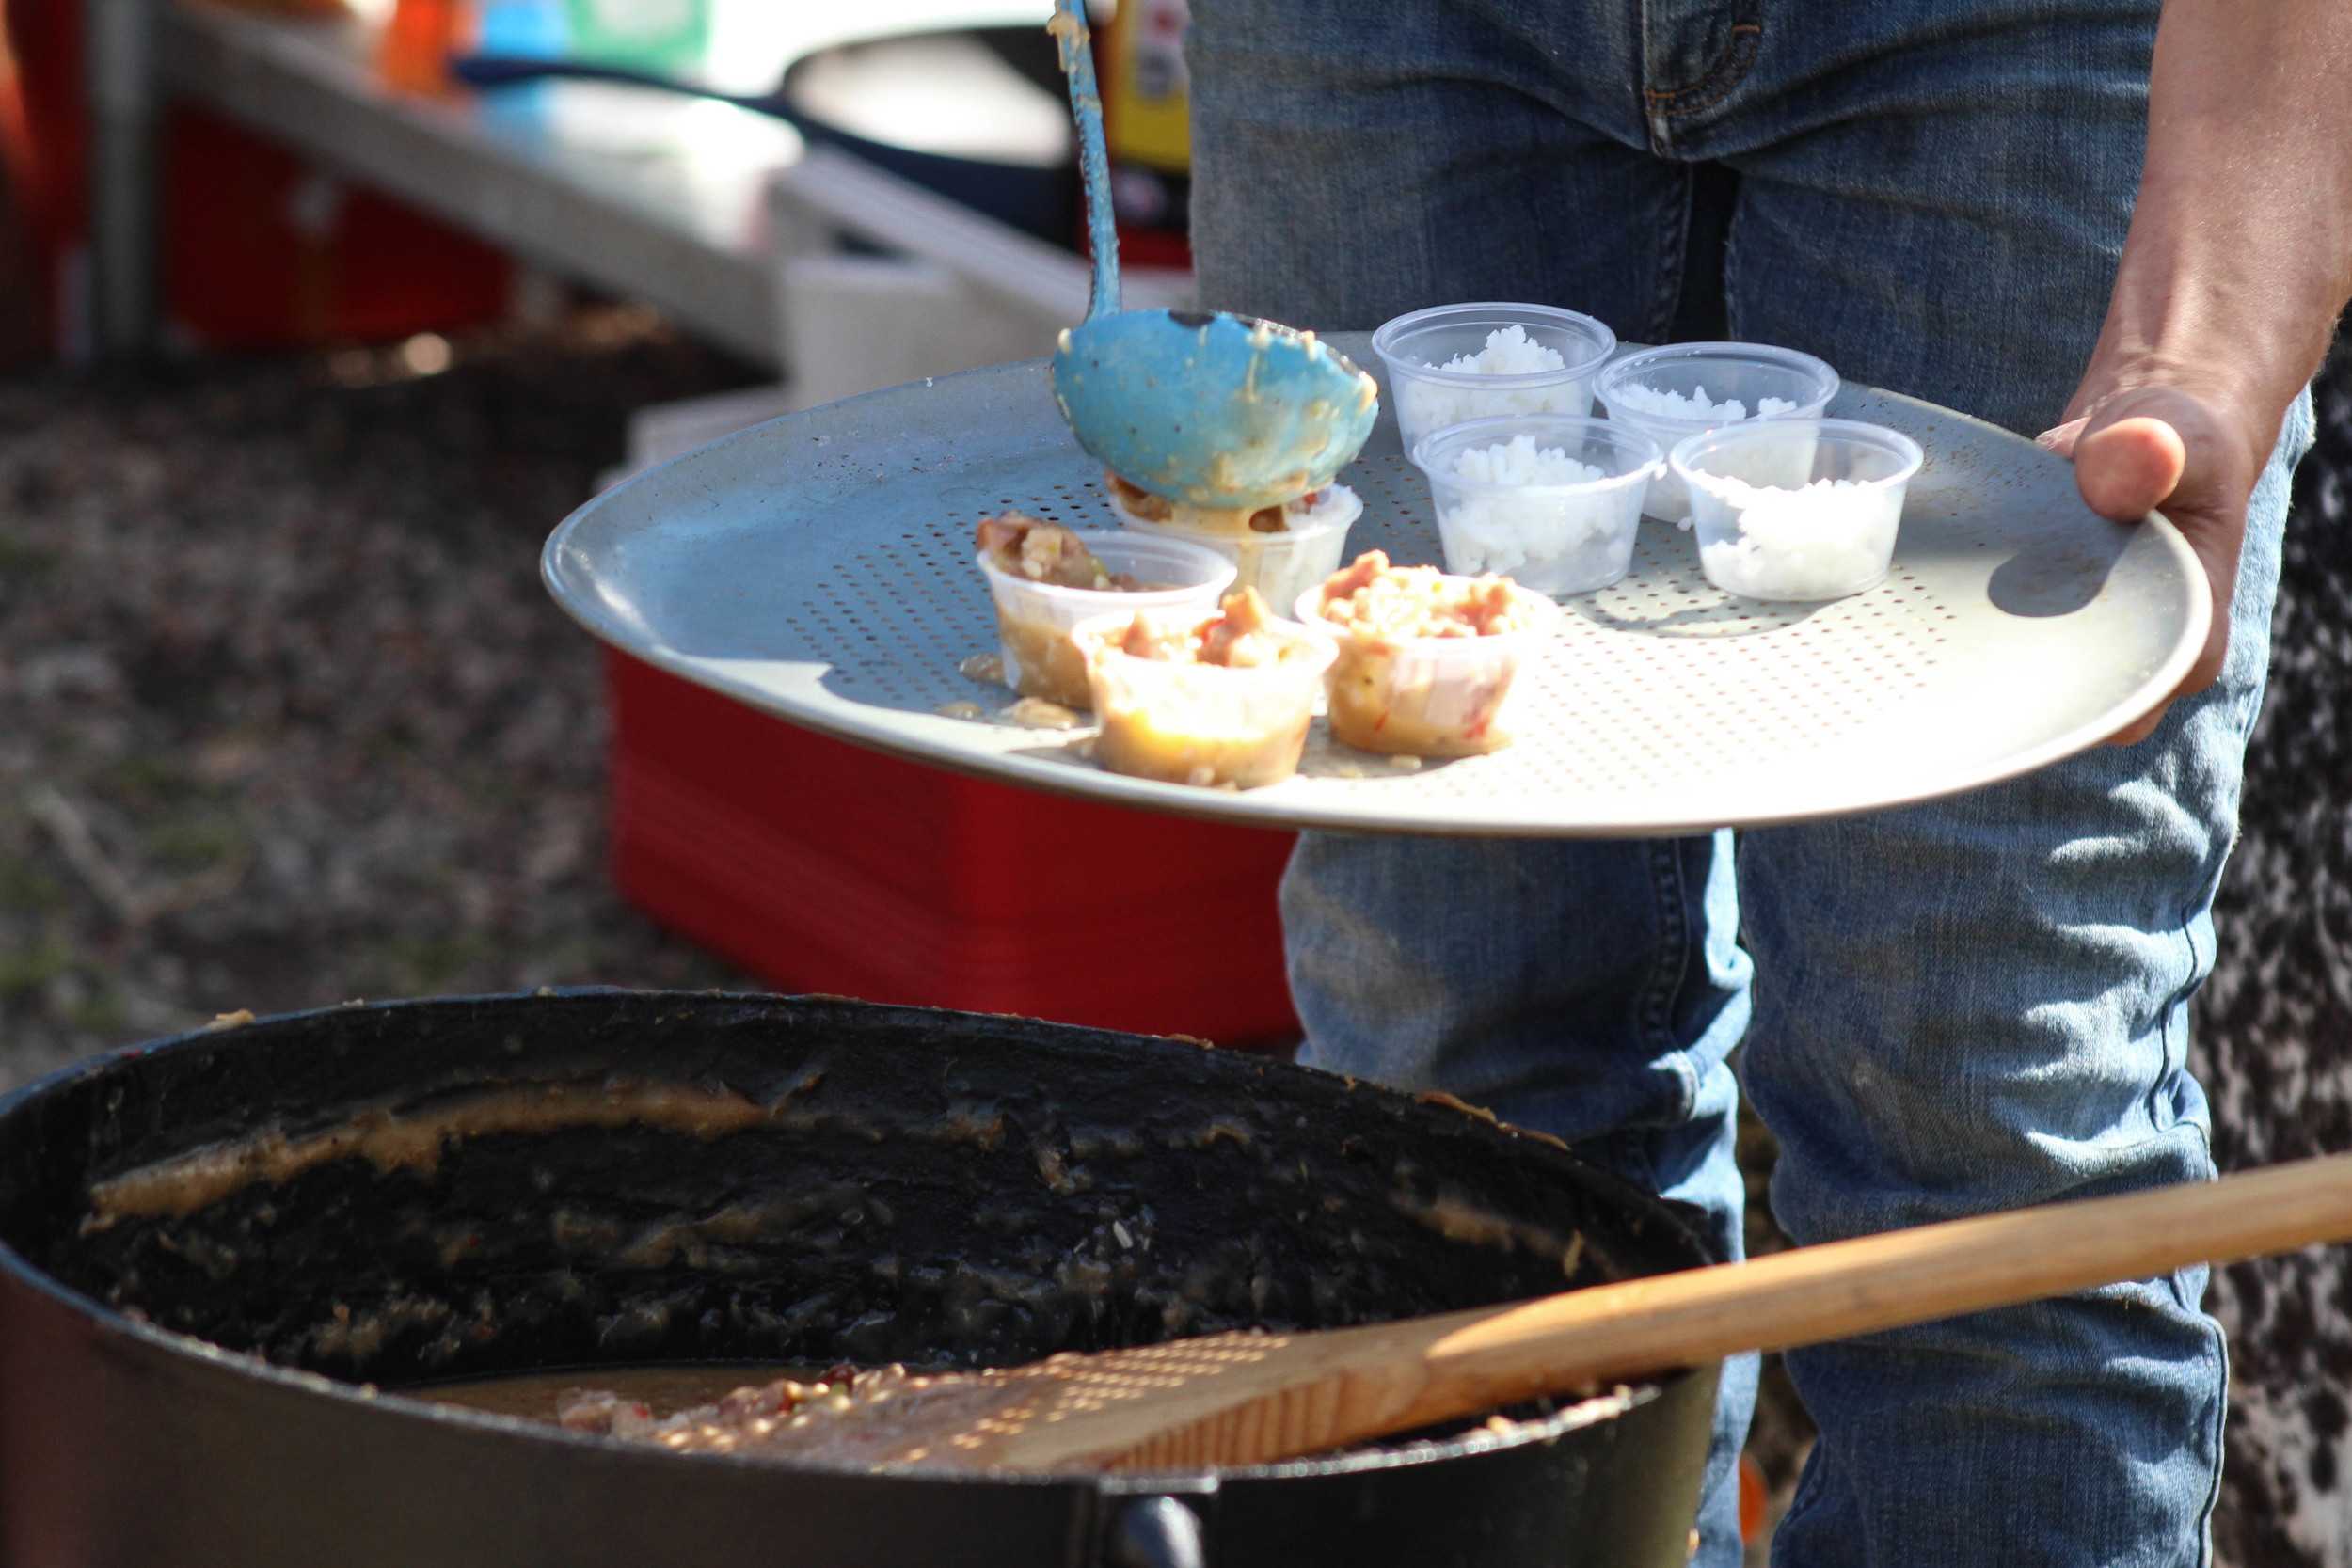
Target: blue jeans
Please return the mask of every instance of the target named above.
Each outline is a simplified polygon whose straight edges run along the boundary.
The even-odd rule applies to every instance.
[[[1724,1253],[1741,1251],[1730,1052],[1781,1148],[1772,1196],[1782,1227],[1807,1243],[2034,1202],[2210,1177],[2208,1107],[2186,1066],[2187,1001],[2212,961],[2209,907],[2233,834],[2245,741],[2261,697],[2289,474],[2312,437],[2306,398],[2255,492],[2220,684],[2175,706],[2155,736],[1942,803],[1839,821],[1672,842],[1446,841],[1308,835],[1282,889],[1292,980],[1314,1065],[1480,1101],[1704,1211]],[[1590,311],[1636,341],[1725,334],[1815,352],[1851,379],[1916,394],[2029,435],[2056,422],[2091,350],[2137,190],[2157,0],[1639,0],[1614,6],[1423,0],[1193,0],[1194,231],[1203,302],[1328,330],[1370,327],[1406,309],[1463,299],[1524,299]],[[2227,1353],[2195,1271],[1791,1354],[1787,1363],[1821,1433],[1773,1556],[1803,1568],[2201,1564],[2218,1473]],[[1753,1360],[1729,1367],[1700,1521],[1704,1568],[1739,1562],[1733,1465],[1755,1393]]]

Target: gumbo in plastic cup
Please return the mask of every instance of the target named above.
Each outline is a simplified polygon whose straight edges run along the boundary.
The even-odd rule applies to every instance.
[[[1005,685],[1019,695],[1041,698],[1081,710],[1090,705],[1090,690],[1084,659],[1069,634],[1083,620],[1113,610],[1164,610],[1202,618],[1214,613],[1235,573],[1232,562],[1214,551],[1184,540],[1128,532],[1078,535],[1111,574],[1131,578],[1141,586],[1132,590],[1092,590],[1051,585],[1001,571],[982,553],[975,557],[989,584],[996,613]]]
[[[1324,678],[1338,651],[1328,637],[1288,623],[1273,622],[1264,632],[1281,650],[1273,662],[1253,666],[1232,666],[1136,657],[1118,645],[1136,617],[1129,612],[1089,617],[1071,635],[1084,657],[1099,725],[1094,760],[1120,774],[1200,786],[1258,787],[1289,779],[1296,770]],[[1145,611],[1151,621],[1181,627],[1200,619],[1163,611]]]
[[[1333,483],[1315,493],[1312,505],[1291,504],[1282,509],[1282,527],[1277,531],[1260,530],[1246,515],[1206,523],[1187,515],[1156,520],[1135,514],[1114,490],[1109,497],[1113,511],[1130,530],[1178,537],[1207,547],[1235,562],[1235,587],[1254,587],[1270,605],[1286,610],[1303,591],[1336,571],[1344,554],[1348,531],[1364,511],[1360,498],[1348,486]]]
[[[1684,439],[1670,453],[1670,465],[1688,485],[1704,574],[1717,588],[1747,598],[1815,602],[1855,594],[1877,585],[1890,569],[1908,483],[1923,464],[1922,450],[1910,436],[1880,426],[1845,420],[1774,420],[1725,428]]]
[[[1616,347],[1614,332],[1593,317],[1556,308],[1518,303],[1470,303],[1427,309],[1391,319],[1374,333],[1373,347],[1384,365],[1404,449],[1409,453],[1424,436],[1447,426],[1483,418],[1538,413],[1583,416],[1591,412],[1594,377]],[[1448,370],[1449,363],[1467,356],[1498,368]],[[1544,348],[1558,356],[1558,365],[1534,366]]]
[[[1327,682],[1327,714],[1332,737],[1364,752],[1424,757],[1455,757],[1488,753],[1510,743],[1515,678],[1555,631],[1561,612],[1549,600],[1513,585],[1513,598],[1523,623],[1519,629],[1485,635],[1394,638],[1325,620],[1322,585],[1302,594],[1295,606],[1299,622],[1331,635],[1338,647]]]
[[[1839,376],[1825,361],[1795,351],[1759,344],[1711,341],[1677,344],[1635,352],[1607,366],[1597,378],[1596,391],[1610,419],[1645,432],[1668,451],[1685,437],[1731,423],[1772,419],[1818,420],[1841,385]],[[1679,479],[1669,470],[1651,484],[1644,508],[1645,515],[1688,526],[1691,503]]]
[[[1660,445],[1642,432],[1598,420],[1562,415],[1528,415],[1470,421],[1425,436],[1409,455],[1430,484],[1447,569],[1455,575],[1506,574],[1523,588],[1552,595],[1591,592],[1619,581],[1629,568],[1646,488],[1666,468]]]

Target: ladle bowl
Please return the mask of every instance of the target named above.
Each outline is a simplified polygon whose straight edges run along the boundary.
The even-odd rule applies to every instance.
[[[1220,509],[1273,507],[1324,486],[1356,455],[1370,433],[1379,405],[1374,378],[1308,332],[1232,313],[1120,309],[1116,232],[1101,111],[1081,0],[1057,0],[1051,29],[1057,39],[1079,135],[1094,272],[1086,321],[1061,334],[1050,371],[1057,404],[1082,448],[1129,483],[1184,504]]]

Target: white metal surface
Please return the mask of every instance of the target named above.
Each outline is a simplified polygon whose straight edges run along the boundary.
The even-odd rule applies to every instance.
[[[525,90],[425,99],[386,87],[373,69],[375,30],[358,20],[293,20],[183,0],[160,7],[155,62],[167,92],[200,103],[314,158],[330,170],[392,194],[548,269],[648,302],[691,328],[758,362],[773,363],[777,349],[775,260],[768,244],[766,181],[801,156],[801,136],[779,119],[725,104],[649,88],[589,82],[547,82]]]
[[[552,272],[653,304],[682,324],[759,364],[779,362],[778,252],[766,194],[771,179],[802,157],[802,138],[781,119],[713,101],[607,83],[548,82],[511,90],[431,99],[391,90],[379,79],[373,57],[392,0],[356,0],[350,18],[302,17],[193,0],[84,0],[93,111],[95,316],[101,352],[131,356],[151,347],[156,325],[154,134],[166,100],[197,101],[314,160],[325,171],[384,190]],[[787,62],[830,43],[922,27],[1043,22],[1045,0],[879,0],[850,9],[772,0],[717,0],[703,82],[739,94],[772,90]]]
[[[1318,721],[1300,778],[1233,794],[1120,778],[1093,767],[1074,732],[1023,728],[994,717],[1011,698],[959,673],[960,660],[995,646],[988,594],[971,562],[973,523],[985,513],[1016,506],[1084,528],[1112,526],[1099,478],[1056,416],[1042,365],[1029,362],[910,385],[777,420],[691,453],[600,497],[556,530],[543,562],[551,593],[590,631],[632,654],[796,723],[908,757],[1035,787],[1263,826],[1492,835],[1621,835],[1692,832],[1851,813],[1927,799],[2012,776],[2093,745],[2161,700],[2201,645],[2210,611],[2202,573],[2169,524],[2111,525],[2080,504],[2067,465],[2017,436],[1904,397],[1849,387],[1830,411],[1903,429],[1925,446],[1890,579],[1866,594],[1824,605],[1769,605],[1733,599],[1705,583],[1691,534],[1645,521],[1632,572],[1612,589],[1565,600],[1565,629],[1535,672],[1515,745],[1494,754],[1403,769],[1330,743]],[[1440,559],[1426,487],[1399,452],[1387,412],[1363,454],[1342,477],[1366,502],[1348,550],[1380,546],[1404,563]],[[988,720],[943,716],[954,703],[978,703]],[[1363,363],[1361,337],[1333,340]]]

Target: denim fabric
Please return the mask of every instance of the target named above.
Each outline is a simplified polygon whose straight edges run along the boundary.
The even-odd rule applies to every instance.
[[[1282,889],[1292,978],[1312,1064],[1479,1101],[1703,1210],[1725,1252],[1738,1255],[1741,1189],[1732,1157],[1735,1043],[1750,1095],[1781,1141],[1774,1213],[1804,1243],[2034,1201],[2210,1176],[2206,1105],[2186,1067],[2186,1001],[2212,960],[2209,905],[2233,832],[2243,749],[2261,694],[2289,469],[2311,441],[2308,401],[2296,408],[2254,499],[2222,683],[2174,709],[2155,736],[1947,802],[1836,822],[1666,843],[1528,843],[1307,836]],[[1914,393],[2029,434],[2056,422],[2093,344],[2138,180],[2156,0],[1193,0],[1194,230],[1203,302],[1334,331],[1455,299],[1522,299],[1587,310],[1639,341],[1711,314],[1734,336],[1817,352],[1850,378]],[[2226,1355],[2196,1272],[1792,1354],[1788,1363],[1823,1433],[1773,1556],[1802,1565],[2200,1564],[2219,1459]],[[1753,1363],[1728,1368],[1701,1518],[1703,1568],[1739,1561],[1732,1464],[1754,1396]]]

